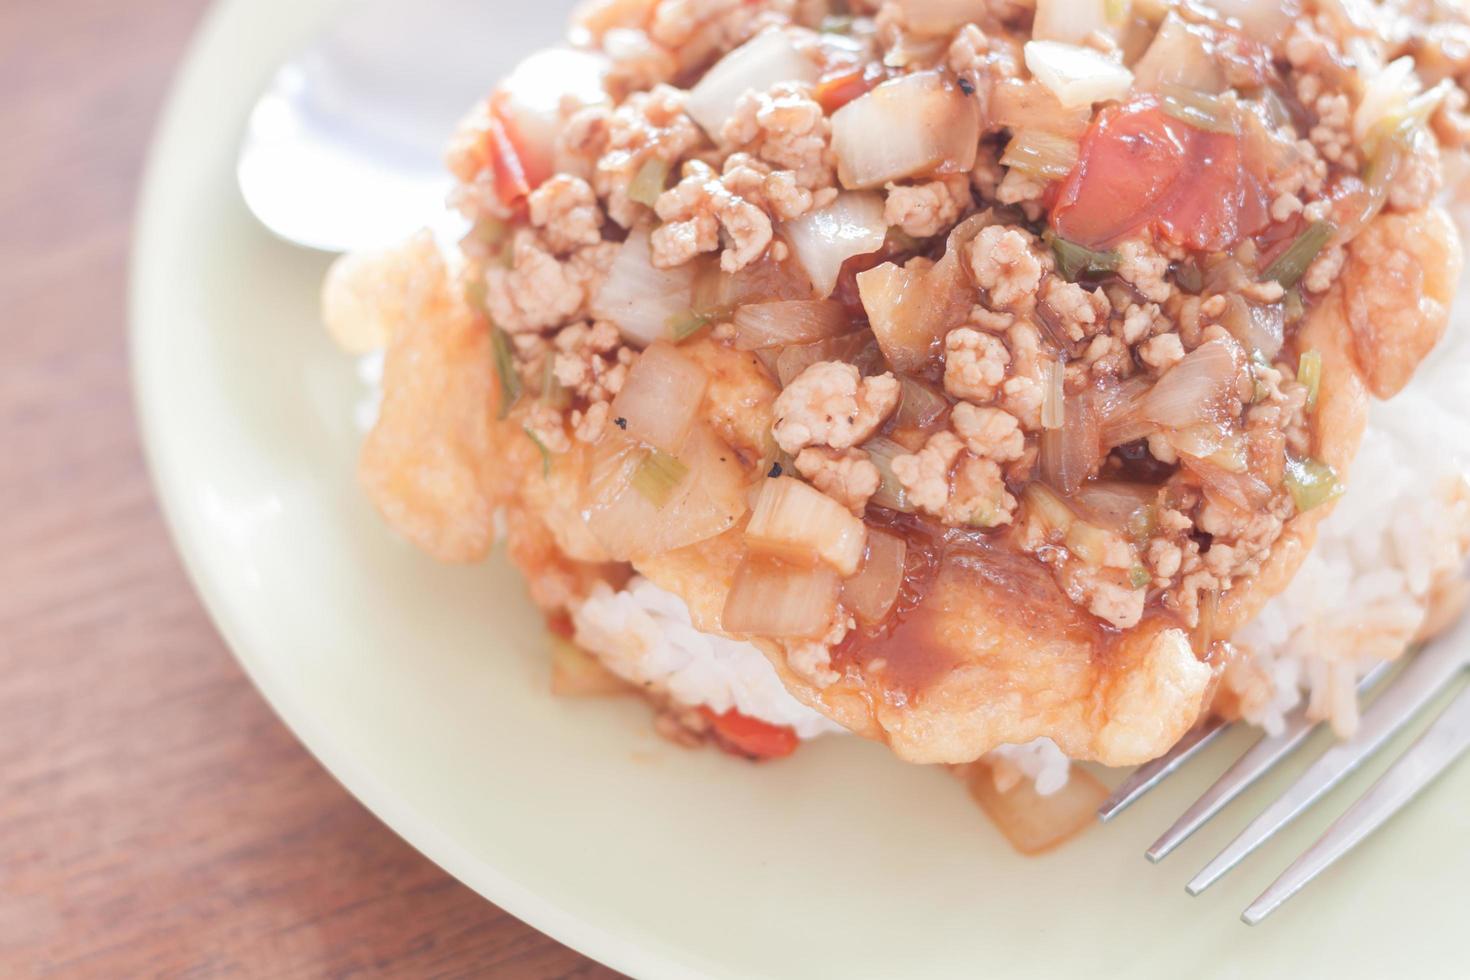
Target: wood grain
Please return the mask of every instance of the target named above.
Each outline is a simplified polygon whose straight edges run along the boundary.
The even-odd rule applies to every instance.
[[[126,366],[125,278],[133,201],[147,139],[170,74],[206,4],[200,0],[3,0],[0,4],[0,369],[0,976],[428,976],[597,977],[613,975],[486,903],[404,844],[334,783],[273,716],[224,649],[183,575],[156,511],[135,436]]]

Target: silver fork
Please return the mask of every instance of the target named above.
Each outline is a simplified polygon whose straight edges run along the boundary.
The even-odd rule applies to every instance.
[[[1198,895],[1281,830],[1366,761],[1470,665],[1470,618],[1414,655],[1363,713],[1356,735],[1329,748],[1291,787],[1263,811],[1185,887],[1191,895]],[[1243,912],[1242,920],[1254,926],[1389,819],[1470,747],[1470,689],[1468,685],[1381,778]],[[1145,852],[1149,860],[1157,863],[1304,742],[1318,724],[1308,719],[1303,706],[1288,716],[1282,733],[1262,736]],[[1135,770],[1099,808],[1099,819],[1108,822],[1228,730],[1228,724],[1212,719],[1199,724],[1165,755]],[[1386,663],[1368,674],[1359,684],[1360,696],[1376,686],[1391,669]]]

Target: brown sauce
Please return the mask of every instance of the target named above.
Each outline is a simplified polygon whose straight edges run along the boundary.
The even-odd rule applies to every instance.
[[[962,662],[971,651],[947,649],[938,628],[954,621],[953,597],[984,592],[986,597],[1004,594],[1006,602],[987,601],[984,615],[1004,617],[1004,628],[1044,642],[1059,638],[1084,642],[1100,653],[1111,644],[1111,629],[1075,605],[1056,584],[1050,569],[1014,545],[1008,535],[945,527],[919,517],[874,510],[868,522],[902,536],[908,545],[905,575],[895,607],[883,623],[855,628],[832,652],[833,666],[840,671],[853,667],[880,681],[900,703],[931,687]]]

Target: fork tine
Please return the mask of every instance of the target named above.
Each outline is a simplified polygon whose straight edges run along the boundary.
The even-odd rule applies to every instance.
[[[1465,655],[1454,642],[1433,644],[1415,657],[1389,688],[1376,699],[1364,713],[1356,736],[1329,749],[1279,798],[1264,810],[1215,858],[1185,887],[1192,896],[1201,893],[1357,768],[1424,706],[1463,665]]]
[[[1099,808],[1098,815],[1103,822],[1108,821],[1145,794],[1219,736],[1228,727],[1228,723],[1218,718],[1211,718],[1197,725],[1187,733],[1164,755],[1136,769]]]
[[[1466,688],[1426,731],[1374,785],[1327,830],[1325,834],[1244,911],[1241,919],[1254,926],[1393,816],[1470,747],[1470,688]]]
[[[1301,745],[1320,724],[1307,718],[1305,706],[1288,714],[1283,732],[1277,735],[1262,737],[1233,764],[1146,852],[1146,858],[1155,863],[1160,861],[1281,760]],[[1360,693],[1372,687],[1386,674],[1392,665],[1386,662],[1376,665],[1357,686]]]

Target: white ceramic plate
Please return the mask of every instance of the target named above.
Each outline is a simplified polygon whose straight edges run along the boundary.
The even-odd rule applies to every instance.
[[[1366,784],[1362,777],[1201,899],[1186,897],[1181,885],[1241,824],[1253,796],[1157,868],[1142,860],[1144,847],[1224,763],[1220,752],[1118,821],[1047,857],[1029,860],[1012,854],[950,777],[892,761],[881,748],[852,739],[827,739],[765,768],[670,746],[652,735],[646,711],[635,701],[586,703],[551,698],[540,624],[503,560],[477,568],[441,568],[390,536],[355,487],[354,370],[317,328],[315,295],[325,261],[272,240],[245,213],[231,177],[236,144],[252,93],[329,5],[315,0],[235,0],[214,11],[192,50],[159,133],[142,203],[134,270],[133,353],[141,417],[159,492],[187,565],[221,631],[274,708],[340,781],[407,840],[483,895],[551,935],[623,971],[643,977],[1376,976],[1462,975],[1470,860],[1470,765],[1450,774],[1386,831],[1256,930],[1237,921],[1239,910]],[[535,45],[557,37],[561,10],[506,2],[507,29]]]

